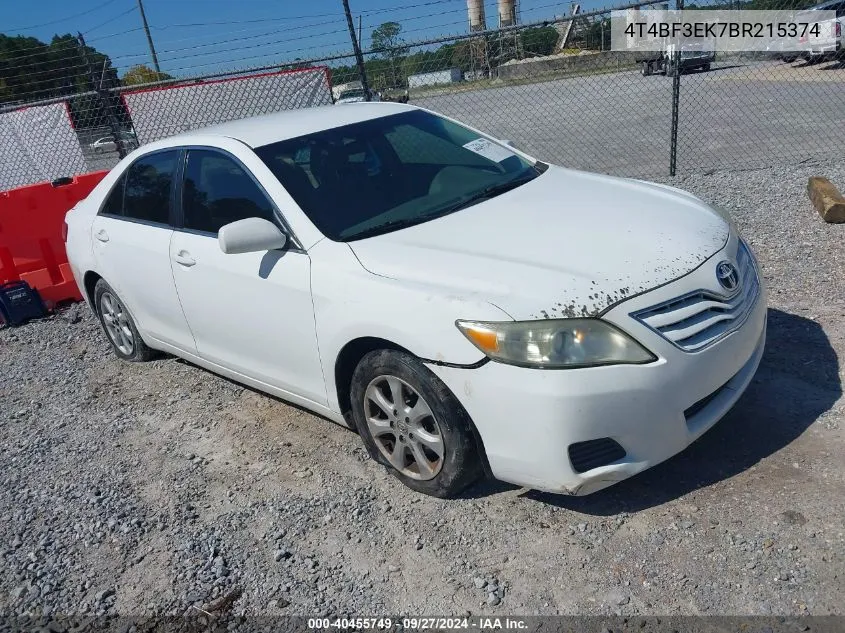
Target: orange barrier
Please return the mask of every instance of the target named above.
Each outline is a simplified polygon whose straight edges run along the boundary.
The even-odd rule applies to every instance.
[[[66,184],[41,183],[18,188],[0,193],[0,282],[23,280],[38,290],[48,309],[52,309],[60,301],[83,299],[76,285],[68,262],[62,235],[65,215],[76,203],[86,197],[108,172],[102,171],[68,178]]]

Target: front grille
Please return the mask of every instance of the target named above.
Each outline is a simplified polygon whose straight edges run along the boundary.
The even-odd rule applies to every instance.
[[[721,339],[740,327],[748,317],[759,295],[759,281],[751,254],[744,242],[740,241],[737,257],[737,267],[739,274],[739,287],[733,295],[726,297],[704,290],[697,291],[632,314],[634,318],[640,321],[683,350],[690,352],[699,351]]]
[[[578,473],[582,473],[598,467],[610,464],[626,456],[625,449],[610,437],[571,444],[568,449],[569,457],[574,470]]]

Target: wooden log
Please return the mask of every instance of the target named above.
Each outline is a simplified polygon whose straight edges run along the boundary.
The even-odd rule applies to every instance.
[[[845,198],[831,182],[827,178],[821,177],[810,177],[808,181],[807,189],[810,200],[825,222],[832,223],[841,223],[845,222]]]

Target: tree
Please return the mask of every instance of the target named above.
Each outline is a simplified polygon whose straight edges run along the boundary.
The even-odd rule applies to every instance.
[[[49,45],[33,37],[18,36],[12,37],[0,34],[0,103],[28,102],[56,97],[69,96],[91,89],[91,73],[84,60],[83,51],[75,37],[69,34],[54,36]],[[99,71],[98,80],[108,87],[116,80],[116,73],[109,58],[86,45],[84,52],[92,66]]]
[[[373,49],[382,52],[383,57],[387,59],[403,55],[408,49],[404,46],[404,41],[401,35],[402,26],[396,22],[387,22],[374,29],[371,35],[371,44]]]
[[[560,36],[557,30],[550,26],[545,27],[529,28],[522,31],[521,36],[524,49],[526,53],[535,55],[544,56],[550,55],[555,52],[555,47]]]
[[[408,50],[401,35],[402,26],[396,22],[387,22],[374,29],[371,35],[371,43],[373,50],[377,51],[381,54],[382,58],[388,61],[390,65],[390,70],[391,82],[394,87],[397,83],[396,66]]]
[[[126,86],[145,84],[174,79],[173,76],[162,72],[157,72],[143,64],[133,66],[127,70],[122,79],[122,84]]]

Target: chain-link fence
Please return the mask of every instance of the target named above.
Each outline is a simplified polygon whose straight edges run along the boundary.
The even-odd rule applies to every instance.
[[[62,40],[58,56],[46,57],[42,50],[26,50],[0,66],[0,189],[112,167],[122,155],[140,144],[223,121],[289,109],[360,100],[407,101],[453,117],[513,143],[540,158],[567,166],[625,176],[651,176],[839,159],[845,157],[845,58],[840,48],[817,55],[810,50],[728,53],[700,56],[664,52],[640,53],[610,50],[610,9],[583,13],[575,4],[559,15],[560,5],[549,5],[542,19],[523,19],[518,12],[498,17],[498,28],[486,29],[482,0],[458,6],[470,20],[462,33],[413,41],[414,29],[395,22],[365,43],[359,61],[352,41],[347,50],[234,72],[157,81],[124,86],[108,60],[76,38]],[[734,0],[716,4],[709,0],[711,8],[807,8],[811,0]],[[613,9],[650,8],[663,1],[657,0]],[[840,16],[845,15],[845,0],[830,6]],[[30,89],[15,93],[16,81]],[[349,28],[346,40],[359,37]]]

